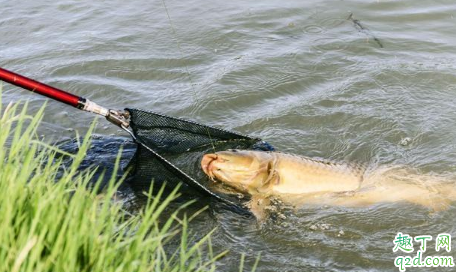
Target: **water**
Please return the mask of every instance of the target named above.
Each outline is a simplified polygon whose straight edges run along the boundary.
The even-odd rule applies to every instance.
[[[171,27],[162,1],[95,1],[44,0],[32,1],[3,1],[0,13],[0,54],[1,66],[62,88],[111,108],[137,107],[186,118],[263,138],[282,151],[345,161],[362,161],[374,167],[386,165],[409,165],[425,173],[455,173],[456,149],[456,55],[454,30],[456,7],[455,1],[329,1],[201,1],[165,1],[175,33]],[[224,210],[210,210],[193,222],[193,229],[202,235],[217,226],[213,239],[215,250],[230,249],[232,254],[220,261],[220,271],[237,271],[240,254],[245,253],[248,267],[261,252],[259,271],[289,271],[394,270],[393,238],[398,231],[414,235],[436,235],[441,232],[454,233],[456,205],[438,214],[414,205],[397,203],[358,208],[305,207],[296,211],[285,211],[287,219],[271,222],[261,228],[253,221]],[[49,101],[41,133],[51,140],[74,136],[74,130],[84,133],[94,116]],[[44,104],[44,98],[4,85],[3,103],[30,99],[32,111]],[[106,135],[127,136],[101,119],[96,133]],[[361,30],[348,18],[351,13],[369,31]],[[448,268],[432,268],[432,271],[448,271]],[[383,48],[375,41],[373,35],[381,41]],[[430,250],[429,255],[439,254]]]

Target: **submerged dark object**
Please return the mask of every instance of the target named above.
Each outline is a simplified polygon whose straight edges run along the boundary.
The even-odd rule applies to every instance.
[[[363,32],[365,34],[369,37],[370,37],[378,44],[380,48],[382,48],[384,47],[382,42],[371,32],[368,28],[361,24],[361,22],[353,17],[353,13],[351,13],[347,19],[348,20],[352,21],[355,27],[359,32]]]
[[[204,180],[207,180],[199,167],[199,162],[203,154],[209,151],[216,151],[228,149],[242,149],[273,150],[271,146],[259,139],[186,120],[139,109],[126,109],[122,111],[107,109],[89,100],[39,82],[1,68],[0,69],[0,79],[22,88],[35,92],[79,109],[104,116],[107,120],[118,126],[128,133],[137,144],[137,150],[131,164],[134,173],[132,183],[136,186],[148,186],[152,180],[167,181],[180,180],[203,195],[211,197],[227,204],[236,209],[245,210],[242,204],[235,199],[228,196],[218,194],[208,189],[208,184],[203,184]]]

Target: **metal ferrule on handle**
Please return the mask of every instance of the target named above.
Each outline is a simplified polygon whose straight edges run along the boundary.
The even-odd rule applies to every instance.
[[[61,102],[79,109],[104,116],[109,121],[121,127],[125,128],[129,126],[128,117],[129,117],[127,113],[107,109],[85,98],[76,96],[72,94],[54,87],[47,85],[26,77],[7,70],[0,67],[0,79],[11,84],[42,95]]]

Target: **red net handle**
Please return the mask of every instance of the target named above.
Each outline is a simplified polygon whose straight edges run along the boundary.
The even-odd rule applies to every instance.
[[[25,89],[45,96],[72,106],[78,108],[82,109],[86,100],[84,98],[80,97],[74,95],[54,87],[47,85],[26,77],[7,70],[0,67],[0,80],[2,80],[9,83]]]

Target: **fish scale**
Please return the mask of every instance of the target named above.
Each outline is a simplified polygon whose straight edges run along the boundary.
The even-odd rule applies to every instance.
[[[301,157],[282,153],[272,153],[277,162],[274,169],[279,176],[279,180],[276,185],[272,187],[272,191],[276,193],[287,194],[302,194],[318,192],[337,192],[352,191],[359,188],[363,179],[363,171],[361,167],[354,167],[347,164],[343,164],[327,161],[321,161],[305,157]]]

